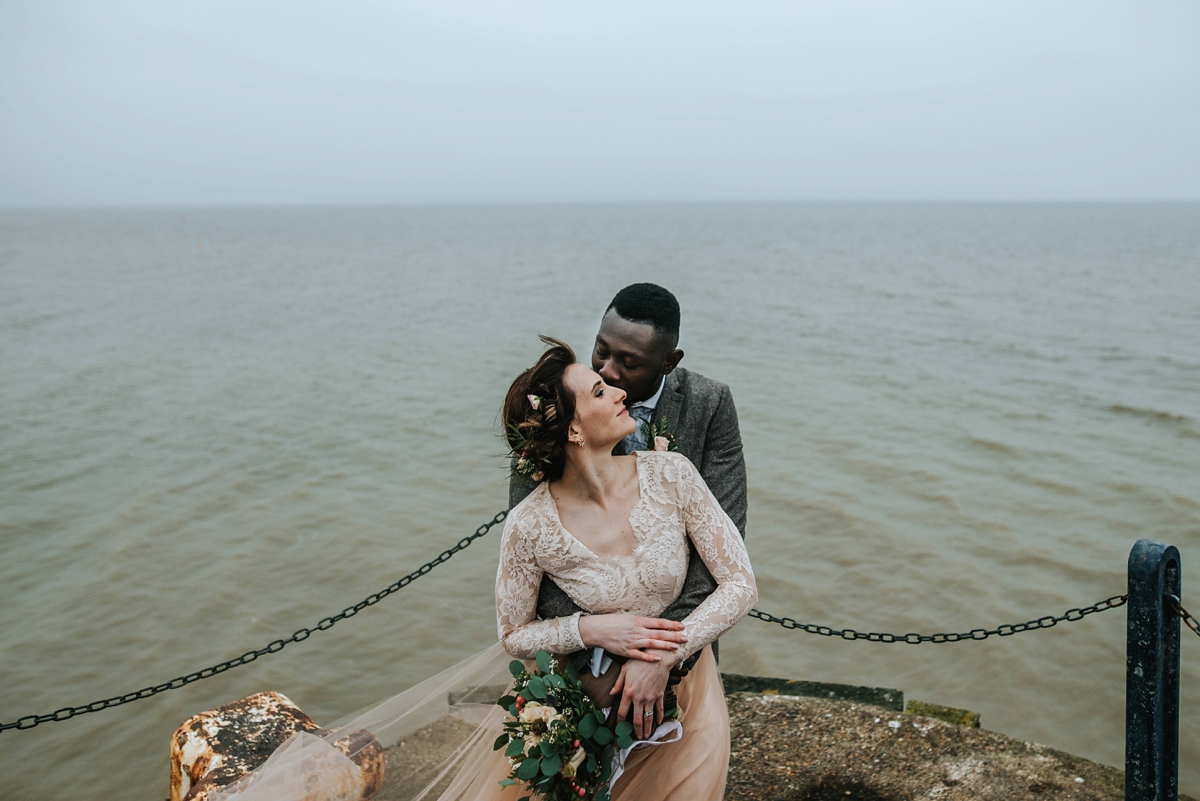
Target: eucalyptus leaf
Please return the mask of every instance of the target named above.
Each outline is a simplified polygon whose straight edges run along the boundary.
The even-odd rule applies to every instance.
[[[516,773],[517,778],[528,781],[538,774],[540,760],[530,757],[521,762],[517,768]]]
[[[541,752],[545,757],[549,757],[557,753],[556,747],[552,744],[543,740],[539,745]]]
[[[508,741],[509,734],[505,733],[499,736],[495,741],[493,746],[493,750],[498,750],[505,745]]]
[[[630,747],[633,742],[633,738],[627,734],[618,736],[616,741],[618,748],[623,749]]]
[[[597,728],[597,722],[594,713],[589,712],[582,717],[578,724],[578,730],[581,735],[585,737],[592,737]]]
[[[505,753],[509,757],[514,757],[523,753],[525,744],[523,739],[514,739],[509,743]]]
[[[634,728],[631,722],[627,720],[622,720],[617,723],[615,729],[615,733],[619,736],[631,734]]]
[[[605,727],[598,727],[592,737],[599,745],[606,745],[612,742],[613,738],[613,735],[612,731]]]
[[[544,775],[548,777],[554,776],[559,772],[561,765],[561,759],[557,753],[546,758],[541,761],[541,770]]]
[[[508,709],[515,701],[515,697],[511,695],[505,695],[497,700],[496,704],[503,708]]]
[[[506,778],[499,782],[500,785],[506,787],[515,784],[515,780],[510,778]]]
[[[536,661],[538,668],[544,673],[542,674],[550,673],[552,668],[552,659],[550,655],[543,650],[539,650],[536,655]]]
[[[518,677],[521,673],[525,671],[525,667],[523,663],[517,660],[510,661],[509,668],[510,672],[514,677]]]
[[[527,686],[530,693],[538,699],[545,699],[546,695],[546,688],[544,682],[540,677],[534,676],[529,681]]]

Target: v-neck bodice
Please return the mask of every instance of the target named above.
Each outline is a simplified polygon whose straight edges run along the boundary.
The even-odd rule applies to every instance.
[[[638,497],[632,506],[627,517],[636,544],[630,554],[613,554],[597,553],[567,529],[561,520],[557,504],[547,484],[536,491],[545,492],[548,500],[548,511],[564,536],[573,541],[590,554],[599,559],[629,559],[634,557],[642,547],[643,541],[634,523],[646,494],[643,485],[643,478],[642,459],[635,450],[634,454],[635,464],[635,477],[638,487]]]

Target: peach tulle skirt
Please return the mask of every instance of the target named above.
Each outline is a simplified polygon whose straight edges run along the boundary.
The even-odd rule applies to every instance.
[[[508,666],[511,659],[497,644],[401,693],[337,722],[321,736],[302,732],[282,744],[263,765],[234,784],[210,794],[210,801],[341,801],[362,797],[363,781],[357,765],[371,747],[387,761],[378,801],[515,801],[529,793],[523,785],[502,787],[497,783],[508,775],[510,766],[502,751],[492,750],[507,713],[494,703],[512,681]],[[695,667],[676,688],[683,732],[679,740],[641,748],[629,755],[624,772],[613,786],[612,801],[720,801],[724,795],[730,748],[729,720],[722,685],[711,648],[705,648]],[[349,732],[360,750],[347,752],[343,739]]]
[[[693,669],[676,688],[683,734],[677,742],[637,749],[628,758],[625,771],[613,786],[612,801],[721,801],[724,795],[729,763],[730,739],[728,710],[718,669],[710,647],[706,647]],[[502,789],[497,783],[508,775],[510,767],[502,752],[477,753],[477,758],[485,759],[488,764],[468,767],[459,775],[474,774],[469,782],[453,782],[437,801],[514,801],[528,792],[518,785]],[[501,730],[502,709],[494,717],[495,725],[482,736],[488,747]]]

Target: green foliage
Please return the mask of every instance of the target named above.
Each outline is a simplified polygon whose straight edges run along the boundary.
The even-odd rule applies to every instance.
[[[604,726],[604,718],[584,692],[573,667],[565,659],[561,667],[544,651],[536,655],[536,668],[528,669],[518,660],[509,665],[514,678],[513,688],[496,702],[513,716],[503,723],[504,733],[496,742],[493,749],[503,748],[513,767],[508,777],[499,783],[503,786],[522,783],[540,801],[578,801],[578,791],[582,790],[585,801],[608,798],[606,785],[611,775],[613,732]],[[567,766],[580,748],[585,756],[572,770]],[[521,712],[527,709],[536,710],[522,721]]]

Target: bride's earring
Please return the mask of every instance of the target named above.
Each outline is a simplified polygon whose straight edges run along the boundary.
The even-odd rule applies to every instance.
[[[582,438],[577,441],[577,445],[582,448],[585,444]]]

